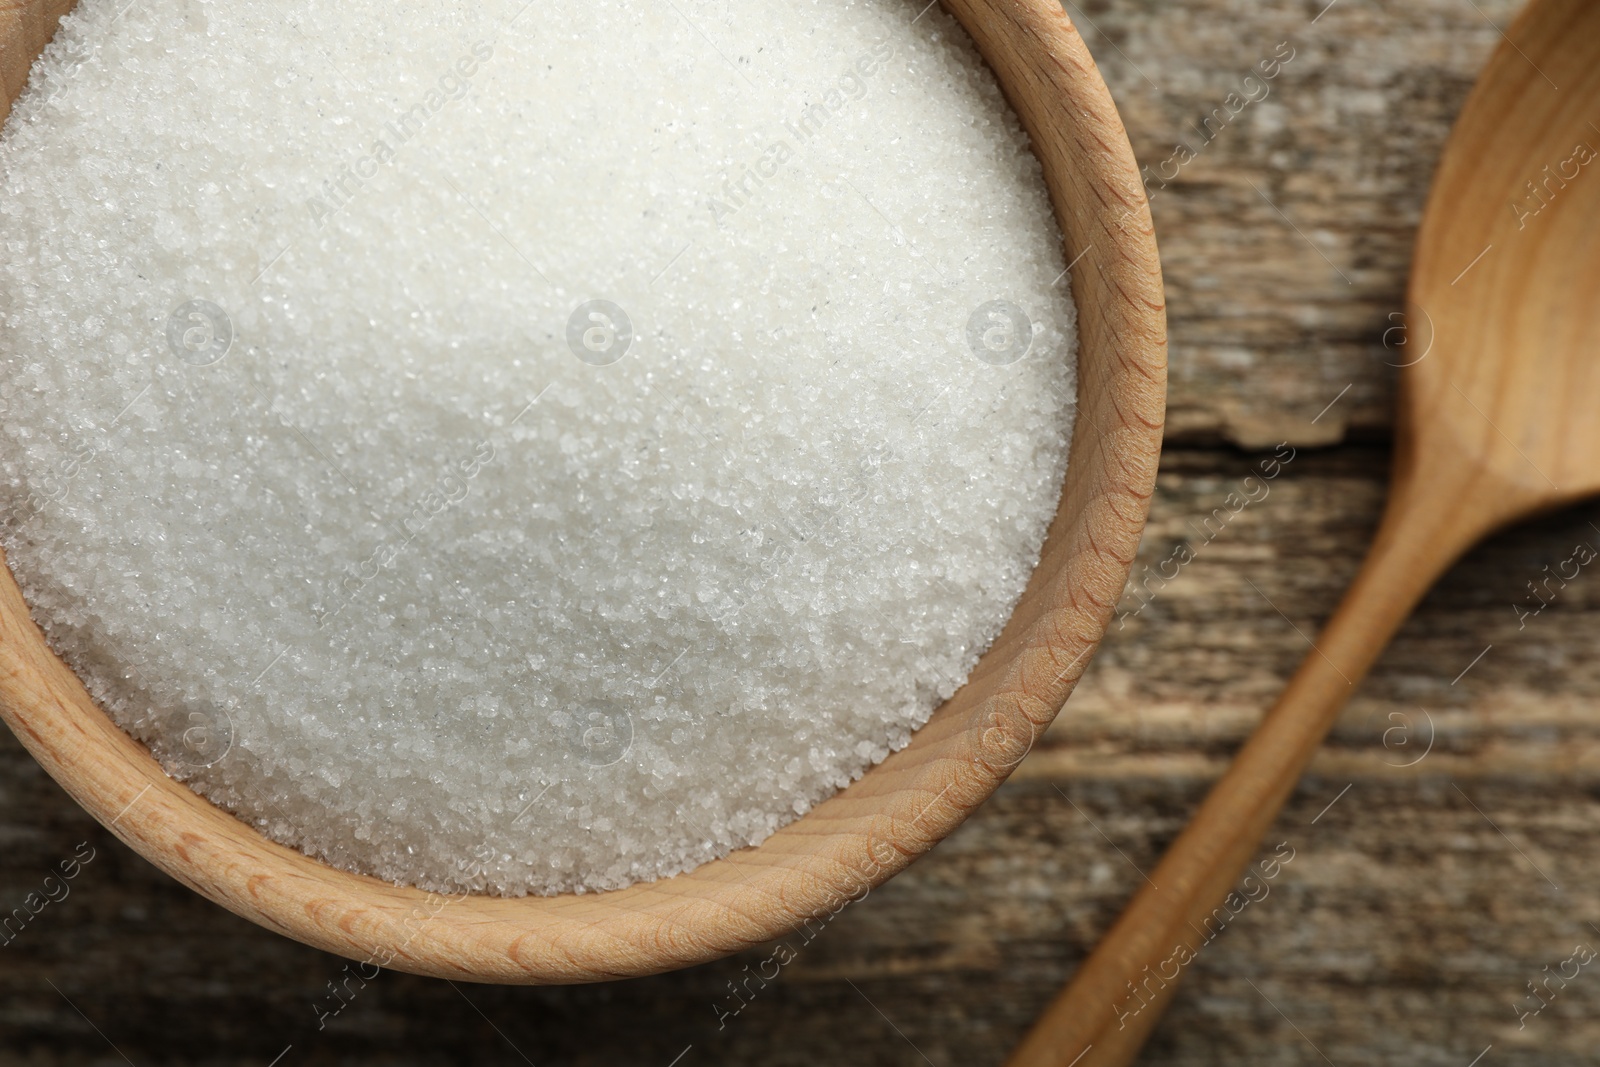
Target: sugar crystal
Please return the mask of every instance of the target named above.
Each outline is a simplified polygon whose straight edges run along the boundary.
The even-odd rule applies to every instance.
[[[1027,139],[965,34],[941,10],[886,0],[801,0],[785,5],[377,2],[81,0],[33,71],[0,140],[0,536],[37,620],[104,709],[190,786],[274,838],[339,866],[426,888],[516,894],[608,889],[683,871],[769,836],[906,743],[998,634],[1036,561],[1064,476],[1074,393],[1075,327],[1059,234]]]

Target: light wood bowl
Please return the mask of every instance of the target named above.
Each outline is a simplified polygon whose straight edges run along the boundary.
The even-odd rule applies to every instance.
[[[1080,334],[1078,411],[1068,477],[1039,565],[1005,630],[962,688],[903,749],[760,845],[677,876],[612,892],[512,899],[467,895],[448,899],[339,870],[275,843],[166,775],[150,753],[97,708],[75,675],[50,651],[7,568],[0,575],[0,716],[71,796],[129,846],[186,885],[245,918],[329,952],[405,971],[462,980],[536,984],[587,982],[645,975],[702,963],[785,935],[811,919],[823,920],[896,873],[955,829],[1003,781],[1062,707],[1103,634],[1138,547],[1156,474],[1164,412],[1166,335],[1159,261],[1139,172],[1118,114],[1086,48],[1056,0],[946,0],[946,6],[972,35],[1032,138],[1066,242]],[[72,0],[0,0],[0,120]]]

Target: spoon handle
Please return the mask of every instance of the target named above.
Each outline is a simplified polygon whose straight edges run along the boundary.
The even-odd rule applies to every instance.
[[[1225,904],[1346,700],[1428,587],[1488,525],[1435,498],[1412,507],[1397,484],[1378,535],[1353,585],[1285,689],[1124,913],[1006,1061],[1010,1067],[1109,1067],[1131,1063],[1161,1016],[1187,966],[1232,917]],[[1268,859],[1233,901],[1260,893],[1276,872]],[[1297,844],[1295,831],[1286,831],[1279,859]]]

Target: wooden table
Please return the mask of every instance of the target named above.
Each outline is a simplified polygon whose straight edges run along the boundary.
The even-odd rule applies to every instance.
[[[1172,314],[1171,434],[1141,564],[1155,566],[1186,540],[1196,558],[1143,608],[1134,596],[1065,713],[1007,787],[932,855],[840,916],[734,1016],[728,986],[759,972],[769,950],[681,974],[608,986],[543,990],[464,987],[389,973],[372,981],[320,1032],[314,1007],[343,963],[237,920],[156,872],[85,817],[6,734],[0,738],[0,908],[16,906],[85,841],[95,857],[0,953],[0,1064],[264,1065],[279,1063],[446,1064],[996,1064],[1104,929],[1293,668],[1356,567],[1383,498],[1399,312],[1412,237],[1442,141],[1478,69],[1518,5],[1515,0],[1263,1],[1096,0],[1085,12],[1069,4],[1123,109],[1139,158],[1157,168],[1181,141],[1196,154],[1153,199]],[[1364,685],[1273,835],[1296,851],[1272,890],[1203,951],[1144,1061],[1153,1064],[1398,1064],[1483,1066],[1600,1063],[1600,962],[1586,967],[1535,1017],[1526,983],[1558,971],[1580,943],[1600,947],[1600,862],[1591,843],[1600,808],[1600,584],[1586,570],[1535,617],[1528,586],[1584,542],[1600,547],[1600,507],[1585,507],[1509,532],[1472,554],[1442,581]],[[1235,514],[1214,511],[1280,441],[1295,451],[1266,496]],[[1271,82],[1244,85],[1252,66],[1293,51]],[[1263,84],[1269,93],[1231,116],[1224,100]]]

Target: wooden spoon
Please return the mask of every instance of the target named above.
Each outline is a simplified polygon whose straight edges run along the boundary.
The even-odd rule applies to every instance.
[[[1376,539],[1354,584],[1288,686],[1132,903],[1007,1062],[1014,1067],[1121,1065],[1132,1062],[1173,994],[1188,956],[1202,950],[1211,913],[1230,893],[1354,688],[1427,588],[1474,543],[1494,529],[1600,492],[1600,127],[1600,5],[1588,0],[1535,0],[1514,23],[1472,93],[1443,153],[1419,236],[1408,297],[1408,324],[1391,492]]]

